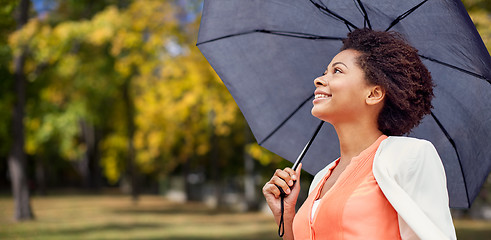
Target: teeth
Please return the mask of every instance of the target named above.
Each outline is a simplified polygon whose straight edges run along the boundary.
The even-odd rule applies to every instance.
[[[320,98],[328,98],[331,96],[324,94],[316,94],[315,97],[315,99]]]

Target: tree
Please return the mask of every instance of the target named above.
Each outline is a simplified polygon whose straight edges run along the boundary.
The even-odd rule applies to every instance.
[[[24,72],[25,58],[25,53],[22,48],[14,57],[13,63],[14,67],[15,95],[15,102],[12,120],[12,133],[13,143],[8,157],[9,171],[11,178],[13,195],[15,202],[15,217],[16,221],[29,220],[34,217],[30,204],[30,196],[27,176],[26,173],[26,156],[24,150],[24,108],[26,95],[26,77]],[[17,21],[17,29],[21,29],[27,22],[28,18],[29,4],[29,0],[21,0],[19,5],[16,19]]]
[[[107,102],[114,97],[115,71],[111,71],[114,60],[107,52],[105,45],[90,44],[85,38],[95,28],[85,20],[78,22],[63,22],[52,28],[48,23],[34,17],[20,30],[10,35],[10,45],[15,53],[26,48],[27,67],[23,70],[29,75],[29,97],[27,103],[27,115],[25,119],[27,131],[26,151],[39,162],[49,159],[51,161],[49,165],[53,166],[58,157],[70,161],[84,178],[85,186],[97,185],[94,172],[99,167],[97,163],[97,142],[100,136],[94,126],[107,116],[105,107]],[[99,54],[99,58],[93,58],[95,54]]]
[[[105,132],[101,144],[102,163],[105,167],[108,178],[113,181],[119,181],[122,172],[133,173],[143,170],[147,174],[156,172],[148,169],[161,169],[147,165],[176,149],[184,156],[192,156],[186,153],[192,146],[180,146],[179,138],[186,136],[194,142],[193,132],[184,134],[178,131],[173,134],[162,134],[161,122],[157,129],[152,129],[152,135],[159,135],[173,143],[166,154],[148,155],[148,147],[136,146],[135,140],[140,132],[150,126],[152,122],[146,122],[141,125],[137,123],[139,117],[152,102],[146,102],[139,106],[138,98],[145,98],[146,93],[155,93],[156,88],[168,92],[157,103],[158,107],[172,109],[179,108],[188,113],[189,104],[198,105],[194,95],[188,93],[186,98],[181,98],[181,91],[189,90],[189,84],[178,84],[189,80],[200,82],[200,77],[192,70],[192,76],[179,74],[192,68],[197,55],[196,49],[190,58],[183,45],[174,4],[169,2],[147,1],[137,1],[122,11],[112,6],[97,14],[91,20],[66,21],[52,27],[48,22],[32,19],[26,27],[11,36],[10,41],[12,48],[17,51],[26,45],[29,51],[28,59],[29,67],[26,71],[30,73],[33,88],[37,90],[29,104],[29,115],[26,121],[29,130],[27,147],[29,154],[38,156],[45,154],[48,142],[56,141],[60,146],[57,150],[60,156],[71,161],[79,161],[84,158],[84,150],[89,149],[88,141],[81,139],[90,134],[84,134],[83,127],[87,122],[101,125]],[[167,116],[164,130],[173,130],[183,114],[163,115]],[[202,131],[206,124],[200,124],[198,128],[192,127],[193,131]],[[199,151],[202,155],[208,151],[206,147],[200,146]],[[221,112],[216,119],[223,122],[223,118]],[[202,123],[210,122],[204,118],[198,120]],[[211,69],[203,64],[209,75]],[[181,48],[182,52],[171,52]],[[203,144],[205,137],[199,137]],[[200,88],[200,95],[205,90]]]
[[[9,67],[12,60],[12,54],[7,42],[8,34],[14,31],[16,27],[16,24],[14,16],[14,12],[16,8],[17,2],[16,0],[0,0],[0,19],[3,19],[0,22],[0,79],[2,79],[0,82],[0,112],[4,113],[0,115],[0,142],[2,143],[0,146],[0,173],[4,173],[7,172],[8,166],[7,156],[12,142],[11,139],[11,123],[13,99],[14,96],[13,91],[13,73]],[[8,182],[6,177],[2,177],[0,180],[0,187],[7,187]]]
[[[244,147],[249,140],[244,135],[246,124],[237,106],[224,85],[195,46],[200,19],[186,11],[189,6],[180,1],[161,1],[139,0],[131,3],[125,8],[110,6],[97,13],[87,17],[83,14],[70,20],[32,19],[21,29],[10,36],[10,45],[15,53],[27,48],[25,72],[29,77],[26,123],[26,151],[36,162],[51,166],[61,162],[69,162],[83,177],[94,161],[88,161],[95,156],[100,156],[100,164],[109,183],[136,182],[134,176],[154,180],[160,177],[181,171],[186,180],[191,172],[200,171],[216,185],[217,200],[221,198],[220,189],[226,178],[243,174],[253,175],[254,166],[247,162],[247,172],[242,171],[246,163],[241,160],[250,153]],[[136,184],[130,184],[135,199],[137,193]],[[185,181],[190,194],[191,182]],[[66,9],[67,1],[59,7]],[[250,186],[247,194],[252,196]]]

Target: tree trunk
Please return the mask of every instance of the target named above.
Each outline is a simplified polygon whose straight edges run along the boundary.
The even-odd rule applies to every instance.
[[[98,145],[100,138],[100,132],[94,126],[94,140],[92,153],[91,158],[91,187],[95,190],[100,190],[103,184],[102,170],[100,164],[100,157],[99,152]]]
[[[82,134],[82,140],[86,146],[86,150],[80,161],[79,165],[79,169],[81,174],[83,178],[83,186],[88,189],[98,189],[100,186],[100,172],[98,164],[98,159],[96,155],[96,135],[95,128],[91,124],[84,120],[80,120],[80,126]]]
[[[220,159],[218,138],[215,133],[215,127],[213,123],[215,117],[215,113],[211,110],[210,115],[211,139],[210,139],[212,147],[211,152],[211,177],[214,187],[214,192],[215,208],[219,208],[224,206],[224,202],[223,185],[221,179],[221,174],[220,176],[221,168],[219,158]]]
[[[244,163],[245,173],[244,186],[246,206],[248,211],[256,211],[259,207],[257,199],[256,188],[256,182],[255,163],[253,158],[244,150]],[[247,144],[253,141],[250,131],[246,125],[245,130],[246,145]]]
[[[190,173],[191,175],[190,164],[191,160],[189,158],[183,163],[182,168],[182,173],[184,184],[184,186],[185,198],[187,202],[195,200],[193,198],[192,187],[190,182],[189,179]]]
[[[130,189],[133,202],[136,203],[138,202],[139,192],[139,186],[136,166],[135,161],[134,136],[135,129],[134,116],[134,109],[133,102],[130,91],[131,82],[131,78],[128,78],[123,86],[123,98],[126,109],[126,119],[128,135],[128,141],[127,145],[128,149],[127,166],[126,173],[130,181],[131,189]]]
[[[221,179],[221,173],[220,175],[221,170],[219,158],[219,152],[217,138],[215,134],[213,132],[212,139],[212,144],[211,171],[211,175],[214,186],[214,195],[216,206],[216,208],[220,208],[224,206],[224,202],[223,185]]]
[[[82,186],[87,189],[90,188],[90,158],[91,142],[92,135],[90,132],[90,130],[86,121],[82,119],[82,120],[79,121],[79,124],[81,132],[81,138],[83,143],[85,143],[86,149],[84,154],[82,155],[80,160],[78,164],[78,170],[80,174],[82,177]]]
[[[45,161],[45,157],[41,155],[36,158],[36,167],[35,171],[36,179],[36,192],[40,195],[45,196],[47,192],[46,165]]]
[[[245,199],[248,212],[249,211],[253,211],[258,209],[258,206],[256,190],[256,176],[254,168],[254,160],[248,153],[244,152],[245,175],[244,183],[245,197]]]
[[[81,176],[82,180],[82,184],[81,184],[83,188],[88,189],[90,188],[90,176],[89,161],[89,157],[86,149],[86,151],[78,160],[76,164],[78,172]]]
[[[127,7],[128,6],[130,2],[127,0],[118,0],[118,4],[117,5],[119,9],[123,9]]]
[[[24,127],[23,123],[24,115],[24,110],[26,94],[26,81],[24,72],[25,58],[25,53],[21,53],[19,56],[15,56],[14,61],[14,74],[16,102],[15,100],[12,122],[12,134],[13,144],[9,153],[8,162],[11,179],[13,196],[15,203],[14,219],[18,221],[29,220],[34,218],[30,204],[30,198],[27,175],[26,174],[26,156],[24,150]],[[17,29],[20,29],[28,20],[29,0],[21,0],[18,9],[17,16]]]

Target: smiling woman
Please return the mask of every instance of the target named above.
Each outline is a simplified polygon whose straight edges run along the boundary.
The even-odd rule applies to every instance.
[[[289,168],[277,170],[271,179],[263,188],[263,193],[277,221],[281,223],[280,188],[287,194],[284,200],[284,239],[456,239],[450,212],[445,173],[439,156],[432,144],[428,141],[399,136],[406,133],[419,124],[423,116],[430,113],[433,85],[430,74],[419,58],[415,49],[394,33],[360,29],[349,33],[341,52],[334,57],[323,75],[314,80],[315,88],[312,115],[331,124],[336,131],[340,145],[340,157],[316,174],[309,191],[309,197],[295,214],[295,206],[300,186],[293,181],[299,181],[301,165],[296,171]]]

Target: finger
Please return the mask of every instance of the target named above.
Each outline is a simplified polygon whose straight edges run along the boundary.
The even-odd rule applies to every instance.
[[[302,168],[302,163],[300,163],[297,168],[295,172],[295,175],[294,176],[296,181],[300,181],[300,177]]]
[[[277,186],[277,187],[282,189],[287,195],[290,194],[290,190],[291,191],[289,186],[284,180],[284,179],[277,177],[279,176],[274,176],[270,183],[272,183]]]
[[[302,163],[300,163],[297,168],[295,175],[298,181],[299,179],[300,181],[300,177],[302,168]]]
[[[287,186],[292,186],[293,184],[293,180],[291,178],[291,174],[290,176],[289,172],[283,170],[277,169],[275,173],[275,177],[276,176],[280,178],[286,183],[289,185]]]
[[[284,171],[288,173],[290,175],[291,179],[291,180],[296,181],[297,179],[295,170],[294,170],[290,168],[285,168]]]
[[[294,178],[295,179],[295,183],[299,181],[300,181],[300,176],[301,172],[302,164],[300,163],[297,168],[294,172],[294,176],[293,174],[292,179]],[[293,190],[295,186],[293,186],[292,189]]]
[[[279,197],[281,193],[277,186],[271,183],[267,183],[264,187],[263,190],[263,192],[266,196],[266,194],[270,194],[274,195],[275,198],[279,198]]]

